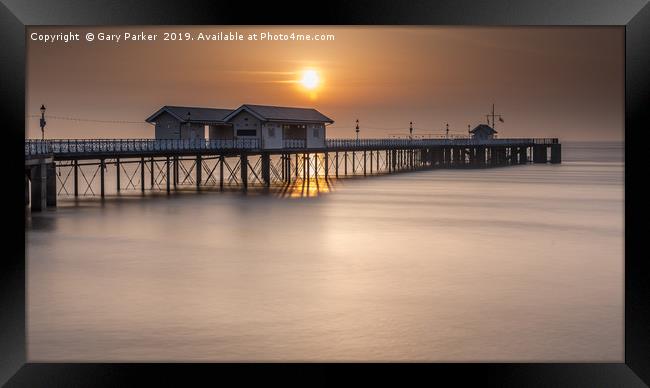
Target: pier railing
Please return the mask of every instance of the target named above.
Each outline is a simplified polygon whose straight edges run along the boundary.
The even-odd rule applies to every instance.
[[[25,156],[33,156],[55,154],[130,153],[161,151],[174,151],[231,150],[260,150],[260,143],[258,139],[228,139],[220,140],[198,139],[55,139],[45,140],[25,139]],[[348,149],[408,147],[447,146],[474,146],[479,145],[494,146],[552,144],[558,144],[558,138],[527,138],[489,139],[481,140],[468,138],[430,139],[382,139],[326,139],[325,148],[338,149]],[[283,143],[284,149],[294,149],[307,148],[305,139],[286,139]],[[324,147],[312,147],[317,150]]]
[[[153,151],[184,151],[207,150],[220,150],[259,149],[259,139],[220,139],[216,140],[200,139],[63,139],[41,140],[25,139],[25,155],[61,154],[70,153],[134,152]]]
[[[488,139],[457,138],[413,139],[383,139],[327,139],[327,148],[356,148],[379,147],[407,147],[412,146],[416,147],[429,146],[465,146],[488,145],[515,145],[528,144],[532,145],[539,144],[558,144],[558,138],[532,138]]]
[[[283,141],[283,147],[286,148],[292,149],[299,148],[306,148],[306,140],[304,139],[286,139],[284,140]]]

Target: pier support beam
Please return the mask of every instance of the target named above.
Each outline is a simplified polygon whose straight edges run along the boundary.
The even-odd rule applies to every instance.
[[[486,158],[486,151],[485,146],[478,146],[476,149],[476,165],[479,167],[483,167],[485,166]]]
[[[168,155],[166,158],[166,165],[165,163],[166,169],[166,190],[167,194],[170,194],[171,189],[170,186],[170,158]]]
[[[336,152],[335,153],[335,176],[338,180],[339,176],[339,155],[338,151]]]
[[[550,146],[551,150],[551,158],[550,162],[553,164],[557,164],[561,163],[561,144],[554,144]]]
[[[458,147],[454,147],[453,150],[453,164],[456,166],[460,166],[462,163],[462,148]]]
[[[224,185],[224,163],[225,159],[223,155],[221,155],[220,154],[218,164],[219,162],[219,169],[220,181],[219,186],[220,184],[220,190],[223,191]]]
[[[367,157],[367,153],[364,149],[363,154],[363,175],[366,176],[366,171]]]
[[[270,173],[270,154],[266,153],[262,153],[261,156],[261,173],[263,182],[266,187],[270,187],[270,180],[271,182]]]
[[[174,156],[173,159],[173,185],[175,190],[177,188],[179,167],[178,164],[179,161],[178,156]]]
[[[547,146],[545,145],[535,145],[533,148],[533,162],[536,163],[546,163],[547,161]]]
[[[196,183],[197,189],[199,189],[201,185],[202,181],[202,159],[201,155],[197,155],[196,158]]]
[[[499,165],[503,165],[507,164],[507,158],[506,151],[507,151],[506,147],[499,147],[498,149],[499,161]]]
[[[120,175],[120,159],[118,158],[116,158],[115,167],[116,165],[116,182],[117,192],[120,192],[121,188]]]
[[[325,180],[328,180],[329,166],[329,153],[326,151],[324,154],[324,174]]]
[[[101,159],[100,162],[100,197],[103,199],[105,196],[105,167],[106,169],[105,159]]]
[[[246,192],[248,188],[248,158],[247,154],[243,153],[240,156],[240,169],[242,185],[242,189],[245,193]]]
[[[519,164],[525,164],[528,162],[527,147],[519,147]]]
[[[155,164],[154,159],[152,156],[150,159],[150,186],[152,190],[154,187],[154,162]]]
[[[78,197],[78,160],[75,159],[73,163],[73,179],[74,189],[73,187],[75,197]]]
[[[145,189],[145,161],[144,157],[141,157],[140,166],[140,173],[141,192],[144,193]]]
[[[47,186],[46,188],[47,172],[44,162],[34,166],[30,170],[31,192],[31,211],[41,211],[47,207],[46,196],[47,198]]]
[[[29,180],[28,175],[29,174],[25,173],[24,180],[25,184],[24,189],[25,190],[24,193],[25,197],[24,198],[25,202],[25,206],[29,206],[30,201],[29,184]]]
[[[290,156],[291,155],[287,154],[282,155],[284,156],[283,165],[285,170],[284,181],[285,182],[289,183],[291,180],[291,161]]]
[[[55,163],[48,163],[46,166],[46,206],[51,207],[56,207],[57,203],[57,186],[56,167]]]

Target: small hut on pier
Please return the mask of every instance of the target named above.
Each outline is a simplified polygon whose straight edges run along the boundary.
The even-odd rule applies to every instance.
[[[493,139],[497,131],[488,125],[484,124],[480,124],[470,131],[472,139],[481,140]]]

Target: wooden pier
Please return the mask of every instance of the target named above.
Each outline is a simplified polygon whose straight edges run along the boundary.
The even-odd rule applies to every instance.
[[[481,168],[538,163],[561,163],[561,145],[556,138],[536,138],[479,140],[464,138],[454,139],[328,139],[323,148],[305,148],[303,142],[287,139],[281,149],[261,149],[257,139],[217,140],[156,140],[152,139],[50,140],[25,140],[25,204],[35,211],[56,206],[58,196],[98,196],[103,199],[108,193],[106,174],[109,168],[115,172],[113,192],[155,190],[169,193],[182,187],[192,187],[197,190],[209,187],[221,190],[234,187],[245,192],[252,187],[270,187],[274,185],[287,185],[298,180],[322,179],[326,180],[357,176],[367,176],[437,168]]]

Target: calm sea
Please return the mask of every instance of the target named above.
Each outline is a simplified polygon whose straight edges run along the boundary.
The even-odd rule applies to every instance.
[[[329,192],[310,197],[228,193],[189,193],[140,199],[73,202],[61,201],[59,209],[29,216],[26,227],[28,275],[28,358],[33,361],[215,361],[308,360],[341,361],[389,360],[406,361],[623,361],[624,212],[623,147],[621,143],[564,143],[562,165],[534,165],[478,170],[435,170],[334,182]]]

